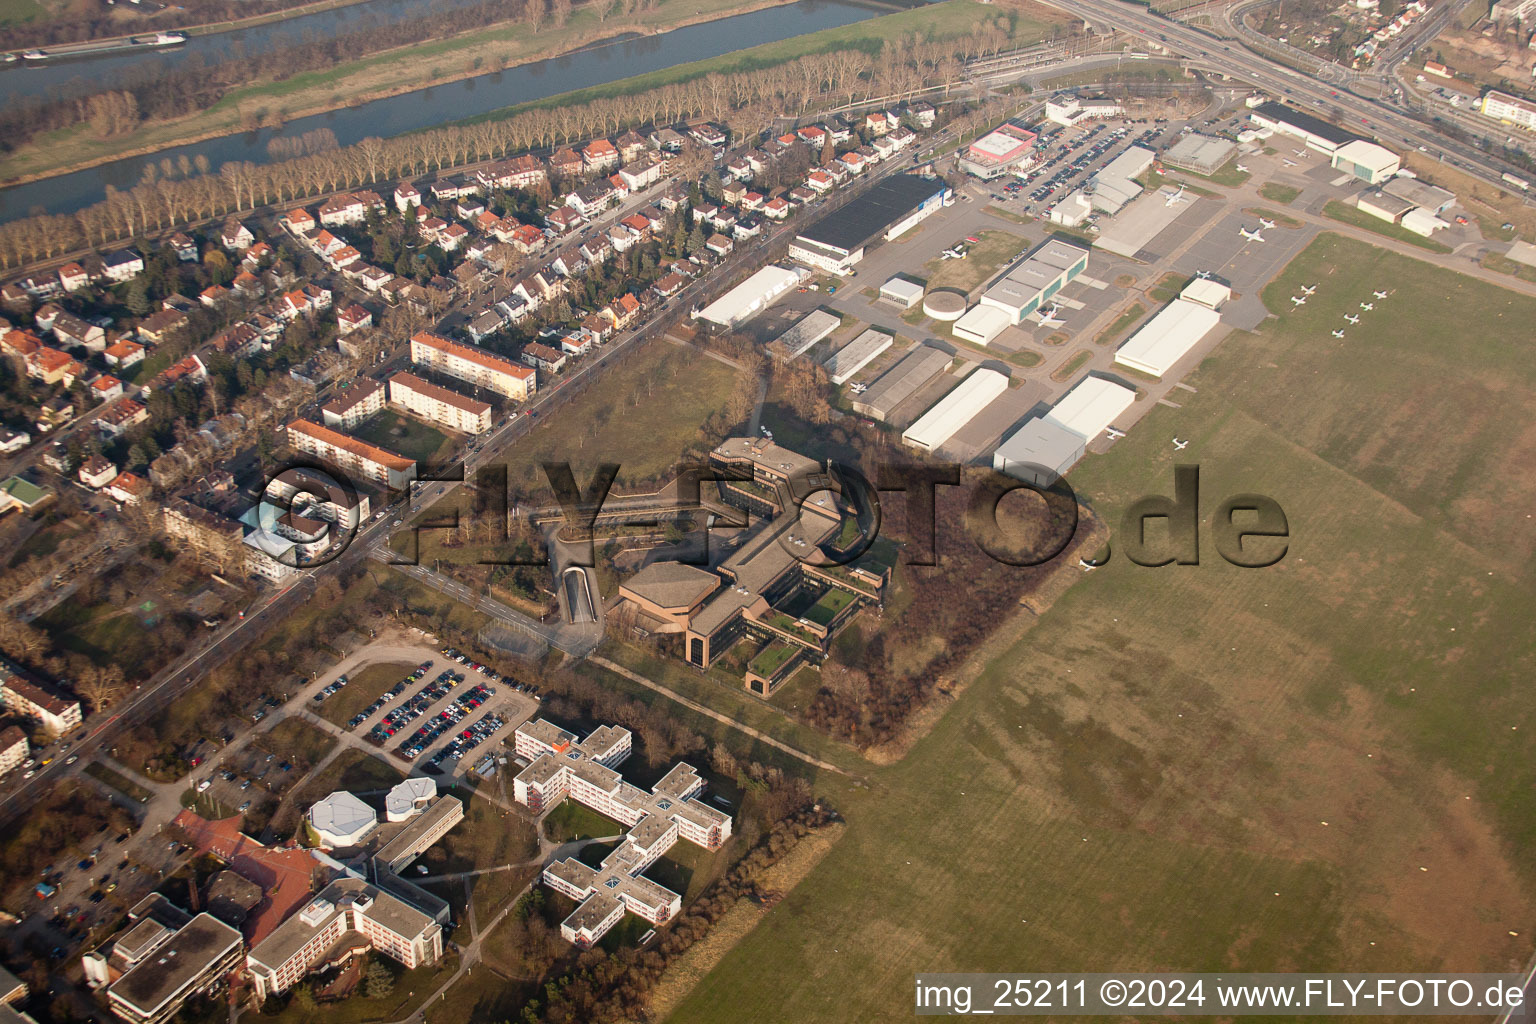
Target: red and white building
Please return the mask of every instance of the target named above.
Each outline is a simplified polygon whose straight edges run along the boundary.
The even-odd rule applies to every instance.
[[[339,433],[327,427],[300,418],[288,424],[287,431],[288,444],[297,451],[310,455],[396,490],[405,490],[416,475],[416,462],[412,460]]]
[[[460,433],[481,434],[492,427],[492,408],[488,403],[471,398],[421,379],[413,374],[403,371],[393,375],[389,381],[389,401],[422,418],[445,426]]]
[[[524,401],[536,391],[535,372],[530,368],[520,366],[478,347],[452,341],[427,332],[420,332],[411,339],[411,357],[413,363],[459,379],[517,401]]]

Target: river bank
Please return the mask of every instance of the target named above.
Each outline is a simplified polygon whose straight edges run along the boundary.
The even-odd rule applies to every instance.
[[[624,37],[650,37],[771,8],[792,5],[796,0],[672,0],[634,19],[599,23],[591,3],[573,10],[568,26],[529,38],[525,24],[515,22],[382,52],[326,71],[302,73],[282,81],[259,82],[232,92],[204,111],[172,121],[143,125],[126,139],[99,139],[86,124],[46,134],[0,159],[0,188],[27,184],[243,132],[279,128],[289,122],[551,60],[558,60]]]

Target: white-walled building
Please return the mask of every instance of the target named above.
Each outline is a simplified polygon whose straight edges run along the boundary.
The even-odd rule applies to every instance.
[[[531,367],[520,366],[477,347],[454,342],[428,332],[420,332],[411,338],[411,356],[413,363],[462,380],[517,401],[524,401],[536,391],[535,372]]]
[[[335,791],[309,808],[307,821],[326,849],[341,849],[358,846],[378,825],[377,813],[359,798],[346,791]]]
[[[1007,391],[1009,378],[996,370],[980,367],[972,372],[904,432],[902,436],[903,443],[923,451],[933,452],[938,450],[988,405]]]
[[[492,427],[492,408],[488,403],[468,397],[426,381],[406,371],[400,371],[389,379],[389,393],[390,401],[422,418],[445,426],[461,433],[480,434]]]

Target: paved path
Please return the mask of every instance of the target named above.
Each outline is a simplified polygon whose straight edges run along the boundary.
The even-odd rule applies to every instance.
[[[755,739],[820,769],[844,775],[850,774],[838,767],[782,742],[756,729],[698,703],[644,677],[619,664],[599,656],[591,656],[588,661],[656,692],[690,709],[731,727]]]

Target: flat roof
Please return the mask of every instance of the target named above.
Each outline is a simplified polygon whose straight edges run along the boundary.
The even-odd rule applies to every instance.
[[[1220,314],[1205,306],[1180,298],[1173,301],[1132,336],[1116,353],[1115,362],[1161,378],[1181,358],[1220,323]]]
[[[1227,139],[1215,138],[1197,133],[1188,133],[1164,153],[1164,162],[1175,166],[1184,165],[1199,167],[1218,167],[1228,159],[1236,149],[1236,144]]]
[[[697,317],[726,327],[733,326],[761,310],[801,280],[801,273],[797,270],[771,265],[763,268],[697,313]]]
[[[1005,123],[971,143],[967,151],[967,157],[980,163],[1001,164],[1019,158],[1034,142],[1036,137],[1034,133],[1010,123]]]
[[[883,420],[902,402],[911,397],[940,374],[946,371],[953,362],[953,355],[930,345],[918,345],[878,378],[862,395],[854,396],[851,404],[855,411]]]
[[[1132,259],[1162,232],[1195,205],[1187,202],[1168,205],[1163,188],[1141,196],[1116,215],[1093,243],[1094,247]]]
[[[826,360],[824,364],[834,384],[842,385],[887,349],[894,343],[893,335],[870,327]]]
[[[1335,156],[1346,159],[1356,164],[1380,171],[1390,167],[1395,169],[1400,163],[1399,155],[1377,144],[1364,139],[1353,139],[1337,149]]]
[[[1303,133],[1312,135],[1338,146],[1361,137],[1346,130],[1306,113],[1274,101],[1268,101],[1253,109],[1253,114],[1273,122],[1285,124]]]
[[[1007,390],[1009,378],[1000,372],[979,366],[902,434],[903,442],[931,451],[935,451],[952,437],[984,408]]]
[[[838,210],[826,215],[799,234],[798,238],[848,253],[859,249],[917,208],[921,204],[941,194],[946,187],[943,181],[909,174],[900,174],[884,179]]]
[[[314,924],[306,923],[304,911],[293,913],[249,952],[250,959],[274,971],[297,953],[341,911],[343,899],[360,897],[373,900],[365,913],[368,917],[394,933],[413,938],[435,923],[432,917],[401,899],[373,885],[352,877],[340,877],[328,884],[307,906],[317,905],[322,901],[330,905],[322,917],[310,916]]]
[[[1025,465],[1041,467],[1058,476],[1064,474],[1082,457],[1086,443],[1082,436],[1049,417],[1037,417],[1029,421],[1003,441],[993,454],[993,468],[1000,472],[1010,472],[1020,476],[1034,476],[1015,472],[1018,468]],[[1038,481],[1047,487],[1054,482],[1054,477]]]
[[[983,294],[983,298],[992,303],[1020,309],[1053,283],[1063,278],[1072,266],[1089,255],[1089,249],[1053,238],[1048,238],[1009,270]]]
[[[435,839],[428,843],[427,838],[447,818],[461,819],[463,815],[463,804],[458,798],[448,795],[438,797],[420,814],[411,819],[407,825],[374,856],[393,872],[427,849]],[[410,779],[396,786],[386,798],[392,798],[403,786],[430,780]]]
[[[953,324],[952,330],[957,333],[962,332],[975,337],[983,339],[982,343],[987,344],[1005,329],[1012,325],[1013,321],[1009,314],[997,306],[978,304],[967,312]]]
[[[924,286],[896,275],[889,279],[881,287],[880,291],[905,300],[914,299],[920,299],[924,294]]]
[[[1134,403],[1137,394],[1134,390],[1102,378],[1090,376],[1084,379],[1056,403],[1046,417],[1078,435],[1086,441],[1092,441],[1109,426]]]
[[[201,913],[142,961],[110,986],[110,994],[149,1015],[173,999],[195,981],[211,966],[243,942],[241,933],[206,913]]]
[[[650,564],[622,583],[620,587],[661,608],[688,608],[722,585],[722,580],[714,574],[698,567],[673,561],[661,561]]]
[[[1386,193],[1406,200],[1422,207],[1439,210],[1455,202],[1456,196],[1453,192],[1414,178],[1402,177],[1394,177],[1382,183],[1380,190]]]
[[[1215,309],[1231,297],[1231,290],[1229,286],[1215,279],[1197,277],[1184,287],[1180,293],[1180,297]]]
[[[779,348],[789,357],[798,357],[834,331],[841,323],[840,317],[822,310],[813,310],[776,338],[770,344]]]

